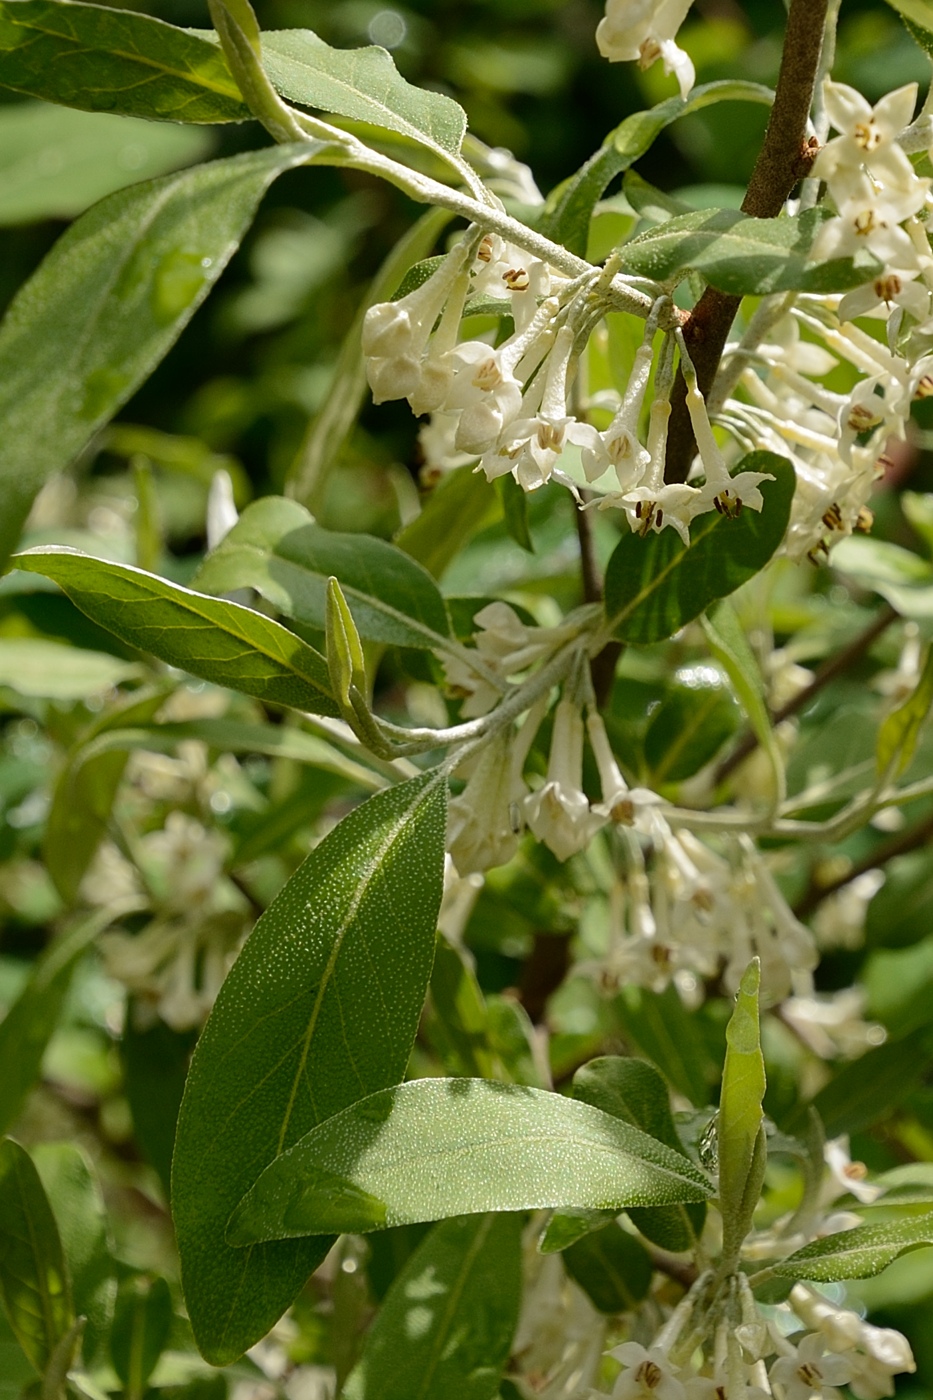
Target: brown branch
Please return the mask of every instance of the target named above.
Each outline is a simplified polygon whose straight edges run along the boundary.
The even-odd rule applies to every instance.
[[[805,708],[819,691],[843,673],[866,653],[874,642],[900,615],[887,604],[867,627],[843,650],[828,659],[819,667],[810,683],[771,715],[772,724],[776,725]],[[716,786],[727,778],[758,745],[758,739],[751,730],[746,730],[734,748],[715,770],[714,782]]]
[[[828,0],[791,0],[777,87],[766,132],[741,208],[745,214],[760,218],[776,218],[798,181],[808,173],[818,148],[806,140],[806,130],[820,59]],[[740,299],[708,286],[684,326],[685,341],[697,372],[698,386],[705,396],[710,391]],[[673,389],[665,477],[670,482],[685,480],[696,449],[692,427],[686,407],[686,385],[679,371]]]
[[[602,601],[603,593],[602,579],[596,554],[591,515],[587,509],[575,508],[576,526],[580,549],[581,570],[584,602],[593,603]],[[584,493],[585,502],[590,493]]]
[[[813,881],[794,909],[796,916],[802,919],[810,915],[824,899],[849,884],[863,874],[880,867],[896,857],[927,845],[933,835],[933,814],[930,814],[924,821],[892,837],[877,847],[843,874],[825,884]]]

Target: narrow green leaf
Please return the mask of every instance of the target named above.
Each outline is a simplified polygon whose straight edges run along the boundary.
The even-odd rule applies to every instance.
[[[8,1324],[4,1311],[0,1307],[0,1400],[20,1400],[26,1390],[27,1384],[35,1379],[36,1373],[24,1354]]]
[[[579,1208],[570,1210],[558,1210],[553,1213],[538,1243],[539,1253],[546,1254],[560,1252],[592,1232],[601,1229],[615,1218],[616,1213],[612,1211],[590,1210]]]
[[[933,55],[933,11],[928,0],[888,0],[888,4],[899,14],[906,28],[918,44],[929,54]]]
[[[647,1295],[654,1273],[652,1261],[644,1245],[614,1221],[600,1229],[586,1235],[568,1247],[562,1256],[568,1273],[584,1290],[599,1311],[612,1315],[634,1310]]]
[[[333,1230],[359,1232],[489,1210],[522,1210],[564,1206],[607,1209],[705,1199],[710,1190],[703,1176],[688,1160],[638,1130],[588,1105],[547,1091],[477,1079],[422,1079],[371,1094],[318,1126],[266,1168],[232,1216],[227,1238],[241,1245]]]
[[[496,479],[496,489],[502,503],[503,513],[508,532],[520,547],[530,553],[534,553],[534,545],[530,532],[528,516],[528,495],[508,473],[507,474]]]
[[[429,495],[420,514],[397,534],[395,541],[398,547],[419,563],[435,578],[440,578],[455,556],[475,533],[502,518],[502,507],[499,498],[482,476],[475,474],[471,466],[465,465],[448,474]]]
[[[644,754],[651,771],[652,786],[670,782],[680,782],[693,775],[716,755],[722,746],[735,732],[740,721],[740,713],[720,671],[712,666],[682,667],[675,677],[675,683],[652,715],[645,737]]]
[[[138,1275],[131,1278],[119,1289],[110,1341],[111,1360],[118,1376],[132,1396],[145,1394],[146,1385],[168,1341],[172,1324],[172,1303],[167,1281],[163,1278]]]
[[[521,1290],[521,1218],[503,1213],[450,1219],[437,1225],[416,1249],[393,1284],[366,1339],[362,1356],[342,1391],[344,1400],[466,1400],[491,1400],[496,1395],[517,1322]]]
[[[134,567],[110,563],[64,547],[33,549],[16,556],[16,566],[51,577],[82,612],[126,643],[156,656],[162,661],[217,684],[229,686],[266,701],[326,715],[337,715],[325,659],[283,626],[244,606],[201,594]]]
[[[337,578],[361,636],[366,640],[419,648],[431,647],[448,635],[449,626],[442,596],[427,571],[396,546],[368,535],[328,531],[316,525],[308,512],[296,502],[275,496],[263,498],[247,507],[232,530],[202,564],[193,582],[197,588],[218,595],[244,586],[256,588],[280,613],[310,627],[324,629],[327,579]]]
[[[574,1096],[633,1125],[683,1155],[687,1155],[676,1130],[670,1109],[668,1088],[661,1073],[647,1062],[631,1057],[607,1056],[590,1061],[574,1075]],[[647,1238],[671,1250],[680,1251],[694,1247],[705,1220],[705,1204],[633,1208],[629,1212],[632,1222]]]
[[[911,694],[883,720],[878,732],[876,754],[876,765],[879,776],[894,781],[908,768],[914,756],[923,726],[933,705],[933,647],[929,647],[918,682]]]
[[[34,1164],[24,1149],[11,1138],[0,1141],[0,1299],[20,1346],[38,1371],[43,1372],[58,1346],[75,1322],[65,1262],[56,1222]]]
[[[616,1001],[616,1007],[626,1035],[632,1039],[641,1052],[652,1060],[672,1086],[687,1097],[697,1108],[706,1105],[709,1096],[708,1084],[713,1068],[694,1019],[684,1006],[675,988],[671,985],[662,993],[655,993],[645,988],[629,986],[623,989]]]
[[[138,679],[141,673],[138,666],[105,653],[93,651],[39,637],[4,637],[0,642],[0,685],[11,688],[21,695],[71,701],[98,695],[127,680]]]
[[[824,1123],[827,1136],[859,1132],[887,1116],[920,1081],[933,1061],[928,1027],[925,1023],[921,1028],[902,1038],[873,1047],[855,1061],[843,1065],[813,1098],[812,1105]],[[807,1109],[803,1104],[788,1124],[791,1131],[800,1129]]]
[[[150,120],[210,123],[246,120],[249,116],[221,50],[204,39],[148,15],[102,6],[57,0],[2,0],[0,7],[0,85],[65,106],[144,117]]]
[[[650,109],[634,113],[612,132],[600,150],[574,175],[557,187],[549,196],[539,224],[540,231],[581,256],[585,256],[590,220],[593,209],[613,178],[627,169],[647,151],[661,132],[680,117],[721,101],[735,100],[770,105],[773,100],[773,91],[759,84],[740,80],[724,80],[695,87],[686,99],[679,97],[669,98]]]
[[[714,614],[703,619],[704,632],[712,654],[727,673],[759,744],[769,759],[777,802],[783,800],[785,789],[784,760],[776,740],[767,703],[763,678],[757,661],[731,604],[726,600],[718,606]]]
[[[770,1268],[770,1272],[778,1277],[826,1282],[846,1279],[871,1277],[881,1272],[903,1252],[924,1245],[933,1245],[933,1211],[918,1216],[861,1226],[814,1241]]]
[[[375,796],[351,813],[316,847],[259,920],[224,985],[194,1054],[178,1125],[173,1174],[173,1208],[187,1302],[198,1345],[209,1361],[225,1365],[267,1332],[326,1253],[330,1241],[272,1244],[244,1251],[228,1248],[224,1234],[231,1212],[267,1164],[325,1118],[404,1074],[429,980],[442,887],[447,784],[435,774],[427,774]]]
[[[714,601],[734,591],[766,565],[785,536],[796,479],[789,461],[771,452],[752,452],[742,459],[736,470],[770,472],[776,480],[761,482],[764,505],[760,512],[745,510],[736,518],[727,518],[713,511],[694,520],[688,548],[670,528],[644,538],[634,533],[625,534],[610,559],[605,578],[605,611],[616,638],[641,645],[665,639],[697,616]]]
[[[361,697],[367,694],[365,663],[361,640],[348,605],[336,578],[329,578],[326,587],[325,624],[326,655],[332,690],[343,713],[351,707],[351,691],[355,688]]]
[[[114,801],[127,761],[128,751],[115,749],[88,755],[87,744],[114,727],[148,722],[165,701],[164,691],[150,691],[108,711],[72,748],[56,781],[42,840],[43,858],[57,889],[67,903],[74,902],[82,879],[107,829]]]
[[[0,1079],[0,1132],[5,1131],[15,1123],[31,1088],[38,1078],[43,1055],[58,1022],[75,967],[88,948],[119,911],[111,906],[84,917],[41,954],[28,981],[0,1024],[0,1063],[4,1067]]]
[[[115,1264],[112,1253],[107,1214],[100,1186],[89,1161],[82,1150],[69,1143],[43,1143],[33,1149],[33,1160],[57,1221],[72,1289],[75,1312],[86,1319],[82,1345],[85,1362],[90,1362],[97,1354],[109,1330],[116,1296]]]
[[[155,177],[207,157],[213,143],[209,131],[98,113],[85,113],[40,102],[20,102],[0,108],[0,225],[11,225],[51,218],[72,219],[100,199],[131,183]]]
[[[815,207],[793,217],[774,219],[753,218],[733,209],[704,209],[675,217],[623,245],[625,273],[647,277],[662,284],[673,282],[689,270],[698,272],[715,287],[731,295],[762,295],[794,290],[821,293],[844,291],[877,277],[882,268],[875,258],[861,251],[855,258],[839,258],[823,263],[809,262],[809,253],[818,232],[828,216],[827,211]]]
[[[5,563],[37,491],[51,474],[66,467],[161,360],[225,267],[249,225],[265,189],[278,174],[305,161],[322,147],[310,144],[266,148],[130,187],[107,197],[72,224],[16,296],[0,328],[0,418],[4,425],[4,451],[0,469],[0,494],[5,505],[0,520],[0,567]],[[58,4],[48,7],[65,12],[81,6]],[[34,0],[16,0],[16,8]]]
[[[759,1197],[764,1166],[762,1158],[763,1130],[762,1103],[766,1086],[764,1061],[760,1043],[758,998],[760,982],[760,964],[755,958],[743,974],[733,1013],[726,1030],[727,1044],[718,1122],[719,1198],[723,1218],[724,1256],[734,1258],[751,1225],[751,1217]]]
[[[496,1066],[489,1046],[487,1009],[481,989],[474,973],[459,950],[438,933],[437,945],[430,987],[432,1005],[436,1015],[431,1025],[432,1038],[439,1042],[447,1073],[486,1078],[494,1078]]]
[[[832,566],[862,588],[876,592],[903,616],[919,623],[928,636],[933,618],[933,569],[928,561],[912,551],[887,541],[856,534],[841,541],[832,550]]]
[[[189,1062],[196,1038],[194,1031],[176,1032],[160,1020],[142,1027],[136,1024],[137,1008],[131,1000],[127,1006],[126,1023],[121,1041],[124,1070],[124,1089],[132,1117],[135,1141],[157,1172],[167,1200],[170,1194],[171,1165],[178,1113],[180,1109]]]
[[[434,150],[443,157],[458,156],[466,129],[466,115],[456,102],[442,93],[414,86],[403,80],[387,50],[375,46],[341,49],[331,47],[309,29],[266,31],[262,37],[263,61],[274,84],[283,96],[300,104],[393,131]]]

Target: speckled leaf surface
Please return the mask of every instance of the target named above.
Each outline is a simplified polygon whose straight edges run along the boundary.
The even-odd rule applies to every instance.
[[[173,1207],[187,1302],[195,1336],[204,1355],[215,1364],[228,1363],[267,1332],[327,1252],[330,1239],[276,1243],[235,1250],[224,1242],[229,1215],[266,1166],[319,1123],[403,1076],[430,975],[443,876],[447,781],[429,773],[373,797],[345,818],[311,853],[258,922],[223,986],[194,1056],[179,1119],[173,1174]]]
[[[703,1200],[711,1192],[704,1175],[685,1158],[635,1128],[591,1106],[548,1091],[478,1079],[420,1079],[369,1096],[318,1127],[266,1169],[235,1214],[228,1237],[243,1245],[252,1239],[274,1239],[332,1230],[359,1232],[489,1210],[511,1211],[567,1206],[599,1209]]]

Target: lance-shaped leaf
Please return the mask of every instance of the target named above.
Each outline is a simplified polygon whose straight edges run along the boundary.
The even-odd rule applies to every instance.
[[[0,1141],[0,1299],[19,1345],[39,1372],[43,1372],[60,1344],[74,1325],[74,1315],[62,1246],[55,1219],[35,1167],[27,1152],[11,1138]]]
[[[647,1296],[654,1273],[651,1257],[643,1244],[634,1236],[614,1221],[600,1229],[585,1235],[570,1245],[564,1253],[564,1263],[569,1274],[585,1291],[599,1311],[612,1315],[633,1310]]]
[[[731,603],[723,601],[716,609],[714,614],[703,619],[703,627],[710,650],[726,672],[743,707],[752,730],[771,766],[775,798],[779,802],[784,799],[786,788],[783,756],[777,742],[767,703],[764,681],[757,660]]]
[[[210,123],[247,120],[250,116],[221,51],[205,39],[147,15],[109,7],[58,0],[4,0],[0,5],[0,85],[61,105],[167,121]]]
[[[229,1215],[266,1166],[321,1121],[404,1074],[429,979],[442,886],[447,782],[434,772],[374,796],[344,819],[311,853],[258,922],[222,988],[194,1055],[178,1124],[173,1173],[173,1209],[188,1308],[198,1345],[214,1364],[228,1363],[268,1331],[324,1256],[331,1242],[279,1243],[238,1251],[224,1243]]]
[[[609,561],[605,582],[605,611],[615,636],[630,643],[645,644],[662,640],[699,615],[712,602],[731,593],[763,568],[784,538],[795,487],[795,470],[785,458],[771,452],[757,451],[744,456],[736,470],[772,473],[774,480],[760,483],[764,503],[761,512],[744,510],[734,519],[712,511],[693,520],[688,548],[670,528],[644,538],[631,532],[620,541]]]
[[[393,1284],[365,1341],[362,1356],[343,1389],[344,1400],[461,1400],[491,1400],[496,1395],[516,1325],[521,1295],[521,1218],[515,1215],[491,1214],[443,1221],[420,1243]]]
[[[686,1157],[686,1153],[676,1130],[670,1109],[668,1088],[662,1076],[654,1066],[634,1057],[604,1056],[591,1061],[574,1075],[574,1096],[637,1127]],[[633,1224],[648,1238],[666,1248],[678,1251],[693,1248],[702,1229],[705,1217],[705,1205],[633,1208],[629,1212]]]
[[[743,974],[733,1013],[726,1030],[727,1044],[718,1122],[719,1196],[723,1220],[723,1257],[734,1259],[751,1225],[752,1214],[759,1198],[766,1157],[762,1105],[766,1085],[764,1061],[760,1044],[758,996],[760,983],[760,964],[755,958]]]
[[[96,753],[87,752],[94,739],[114,729],[148,723],[164,702],[165,691],[135,692],[129,701],[111,709],[84,733],[68,755],[56,781],[42,842],[43,858],[56,887],[69,904],[75,900],[81,881],[107,829],[114,801],[128,758],[129,746],[106,748]]]
[[[86,1320],[82,1342],[84,1358],[87,1363],[94,1358],[109,1329],[112,1320],[116,1295],[115,1261],[113,1257],[104,1200],[92,1166],[82,1150],[69,1143],[41,1143],[33,1151],[34,1162],[58,1223],[73,1294],[75,1312]]]
[[[222,272],[248,227],[265,189],[276,176],[321,151],[320,142],[262,149],[121,190],[98,203],[71,226],[17,294],[0,328],[0,419],[4,426],[0,473],[0,568],[5,563],[36,493],[51,474],[67,466],[161,360]]]
[[[203,563],[194,580],[197,587],[218,595],[245,586],[256,588],[281,614],[316,629],[325,629],[327,580],[336,577],[362,639],[407,647],[428,648],[443,643],[450,630],[443,598],[428,571],[397,547],[369,535],[328,531],[315,524],[307,509],[284,497],[266,497],[248,506],[233,529]]]
[[[134,567],[103,561],[62,546],[27,551],[15,557],[17,566],[51,577],[84,614],[128,644],[151,653],[163,661],[217,684],[229,686],[266,701],[326,715],[337,715],[325,658],[283,626],[244,606],[201,594]]]
[[[887,715],[879,728],[876,753],[877,770],[880,777],[895,780],[908,768],[915,753],[922,729],[933,704],[933,647],[928,649],[922,672],[914,689],[904,702]]]
[[[19,102],[0,107],[0,225],[20,224],[50,218],[71,219],[84,212],[92,203],[132,183],[159,176],[207,157],[214,142],[209,130],[97,113],[85,113],[41,102]]]
[[[58,1022],[76,965],[90,946],[113,919],[127,910],[111,906],[84,917],[69,930],[45,949],[35,964],[30,977],[0,1024],[0,1063],[4,1067],[0,1079],[0,1132],[6,1131],[17,1119],[30,1090],[38,1078],[44,1053]]]
[[[861,1226],[814,1241],[770,1268],[767,1273],[783,1278],[802,1279],[822,1282],[871,1277],[881,1272],[902,1253],[916,1247],[933,1244],[933,1211],[918,1216]]]
[[[773,101],[773,91],[759,84],[740,80],[724,80],[695,87],[687,98],[672,97],[647,110],[632,114],[612,132],[603,145],[577,173],[561,184],[549,195],[539,226],[541,232],[581,255],[585,255],[590,220],[594,207],[613,178],[627,169],[647,151],[661,132],[680,117],[721,101],[736,100],[768,105]]]
[[[227,1238],[241,1245],[333,1230],[360,1232],[490,1210],[512,1211],[564,1206],[618,1210],[630,1205],[660,1205],[682,1200],[702,1200],[711,1192],[704,1176],[689,1161],[646,1134],[589,1105],[543,1090],[479,1079],[417,1080],[368,1096],[317,1127],[264,1171],[232,1217]]]
[[[733,209],[704,209],[675,217],[626,244],[622,250],[625,273],[648,277],[662,284],[670,282],[689,270],[700,272],[714,287],[733,295],[761,295],[793,290],[823,293],[848,290],[878,276],[882,265],[862,251],[853,258],[838,258],[822,263],[809,262],[809,253],[818,232],[828,216],[825,210],[813,208],[793,217],[774,219],[753,218]]]
[[[441,93],[413,86],[403,79],[386,49],[374,46],[345,49],[333,48],[308,29],[266,31],[262,37],[263,63],[279,93],[292,101],[401,134],[446,158],[458,156],[466,128],[466,114],[455,101]]]

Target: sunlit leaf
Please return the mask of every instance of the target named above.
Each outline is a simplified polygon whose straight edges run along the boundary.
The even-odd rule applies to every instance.
[[[74,1323],[74,1314],[62,1246],[55,1219],[36,1169],[26,1151],[11,1138],[0,1141],[0,1299],[18,1342],[37,1370],[43,1372]]]

